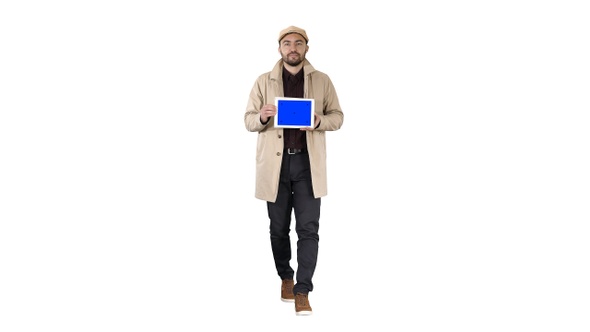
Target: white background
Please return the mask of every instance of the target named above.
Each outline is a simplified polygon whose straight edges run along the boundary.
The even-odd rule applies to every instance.
[[[334,331],[342,329],[376,331],[588,331],[590,306],[589,171],[590,12],[578,1],[396,1],[326,2],[222,1],[2,1],[0,12],[0,331],[238,331]],[[310,298],[315,315],[296,318],[292,305],[279,301],[279,280],[272,262],[265,202],[254,199],[254,162],[256,134],[247,132],[242,121],[248,95],[257,76],[271,69],[278,58],[277,32],[290,24],[305,28],[310,38],[308,59],[334,82],[345,116],[342,130],[327,133],[329,194],[322,201],[319,261]]]

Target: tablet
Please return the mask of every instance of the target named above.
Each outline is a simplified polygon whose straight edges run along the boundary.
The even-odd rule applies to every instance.
[[[275,97],[275,105],[277,108],[277,113],[274,119],[274,126],[280,128],[293,128],[312,127],[314,123],[314,99],[297,98],[279,97]]]

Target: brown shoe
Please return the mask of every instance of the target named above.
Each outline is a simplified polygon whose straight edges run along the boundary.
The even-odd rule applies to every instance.
[[[297,293],[295,297],[295,307],[296,315],[311,315],[312,313],[312,309],[309,302],[308,298],[308,294],[298,293]]]
[[[281,294],[281,300],[284,302],[294,302],[295,297],[293,293],[294,281],[295,280],[289,279],[284,279],[283,281],[282,279]]]

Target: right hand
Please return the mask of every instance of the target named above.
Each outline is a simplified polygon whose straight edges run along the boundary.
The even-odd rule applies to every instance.
[[[263,105],[260,111],[260,119],[262,123],[266,123],[270,117],[275,116],[277,112],[276,107],[275,105],[271,104],[265,104],[267,105]]]

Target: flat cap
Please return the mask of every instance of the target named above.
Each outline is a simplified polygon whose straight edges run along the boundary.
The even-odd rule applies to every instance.
[[[280,42],[284,36],[288,34],[295,33],[300,34],[306,41],[307,42],[309,41],[305,30],[295,26],[289,26],[281,31],[279,35],[278,40]]]

